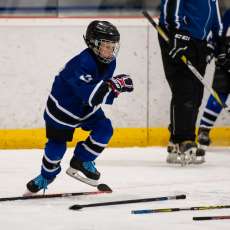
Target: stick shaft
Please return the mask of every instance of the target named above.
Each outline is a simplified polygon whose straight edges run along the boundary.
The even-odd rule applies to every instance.
[[[171,208],[155,209],[151,209],[135,210],[131,211],[132,214],[140,214],[157,213],[169,212],[186,211],[196,211],[203,210],[220,209],[225,209],[230,208],[230,205],[222,205],[217,206],[205,206],[193,207],[177,208]]]
[[[82,206],[86,207],[91,207],[100,206],[115,205],[124,204],[139,203],[144,202],[161,201],[173,199],[178,199],[178,196],[170,196],[168,197],[163,197],[149,198],[139,199],[129,200],[117,201],[109,202],[97,203],[85,205]]]
[[[186,195],[178,195],[176,196],[172,196],[160,197],[150,198],[138,199],[126,200],[118,201],[106,202],[96,203],[81,205],[76,204],[71,206],[70,209],[75,210],[76,210],[87,207],[92,207],[105,206],[116,205],[125,204],[138,203],[145,202],[160,201],[176,199],[185,199],[186,197]]]
[[[100,191],[97,191],[93,192],[85,192],[71,193],[67,193],[51,194],[40,195],[28,196],[20,196],[10,197],[6,197],[0,198],[0,202],[9,201],[24,200],[41,199],[54,198],[63,197],[67,197],[89,195],[95,195],[104,193],[108,193],[106,192]]]

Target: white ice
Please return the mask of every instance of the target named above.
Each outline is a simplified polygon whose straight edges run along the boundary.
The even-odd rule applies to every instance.
[[[110,230],[181,230],[199,230],[230,229],[230,220],[193,221],[191,217],[196,216],[230,215],[230,209],[221,209],[201,211],[187,211],[138,215],[131,214],[131,210],[173,207],[183,207],[219,205],[230,205],[230,148],[214,148],[209,150],[206,157],[206,163],[202,165],[191,165],[187,167],[182,167],[178,165],[170,165],[166,163],[166,153],[165,148],[150,147],[152,148],[112,148],[106,149],[97,161],[97,168],[102,174],[101,181],[111,185],[113,193],[107,194],[65,198],[55,198],[47,200],[29,200],[4,202],[0,203],[0,230],[7,230]],[[43,150],[0,150],[0,197],[18,196],[24,192],[26,183],[32,178],[39,174]],[[54,182],[50,185],[47,193],[95,191],[95,189],[71,178],[65,174],[73,149],[68,149],[62,163],[62,172]],[[80,211],[72,211],[67,208],[74,204],[85,204],[98,202],[166,196],[186,194],[187,200],[173,200],[123,205],[85,208]]]

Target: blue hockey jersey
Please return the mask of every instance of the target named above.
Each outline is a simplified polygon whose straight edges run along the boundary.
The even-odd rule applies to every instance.
[[[208,35],[210,31],[219,36],[221,36],[223,28],[222,26],[220,13],[219,10],[218,0],[161,0],[161,7],[160,24],[170,30],[173,29],[183,30],[189,32],[191,36],[197,39],[202,40],[206,40]]]
[[[108,80],[112,77],[116,66],[116,60],[115,60],[108,64],[104,64],[99,62],[92,51],[88,48],[87,48],[69,61],[61,72],[55,78],[52,89],[47,101],[47,105],[44,114],[44,118],[48,123],[53,121],[59,124],[73,128],[78,127],[81,122],[88,118],[100,108],[102,103],[107,104],[112,104],[114,99],[116,96],[114,92],[109,88],[106,82]]]

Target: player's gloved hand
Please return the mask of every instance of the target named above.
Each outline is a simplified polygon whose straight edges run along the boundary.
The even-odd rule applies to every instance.
[[[229,72],[230,72],[230,47],[224,47],[226,48],[219,50],[222,51],[218,53],[220,54],[217,55],[216,63],[216,66],[219,68],[221,68],[226,71]]]
[[[173,59],[178,61],[182,55],[186,55],[186,52],[189,46],[191,39],[188,33],[181,31],[177,31],[174,35],[169,44],[170,50],[169,54]]]
[[[218,37],[217,40],[217,45],[218,45],[217,47],[216,62],[217,67],[223,67],[228,63],[226,63],[230,58],[230,38],[224,37]]]
[[[206,56],[206,63],[209,64],[210,64],[215,55],[214,50],[215,52],[215,46],[211,43],[207,43],[206,50],[207,55]]]
[[[130,76],[129,75],[121,74],[116,76],[115,76],[111,78],[108,82],[111,89],[118,95],[120,93],[125,92],[129,92],[133,91],[133,82]]]

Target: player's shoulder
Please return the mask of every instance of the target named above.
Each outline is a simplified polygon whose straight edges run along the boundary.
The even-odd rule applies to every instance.
[[[92,70],[92,71],[97,68],[95,59],[92,54],[90,50],[90,49],[87,48],[72,58],[67,64],[67,68],[70,67],[83,69]]]
[[[97,68],[96,58],[94,56],[92,52],[89,48],[87,48],[81,52],[78,56],[79,65],[84,68],[90,69],[93,70]]]
[[[91,49],[88,48],[84,50],[79,54],[79,63],[81,67],[85,69],[89,69],[94,72],[100,68],[101,64],[106,66],[106,69],[114,69],[116,66],[116,58],[109,63],[108,64],[104,64],[99,61],[98,60],[95,55]]]

